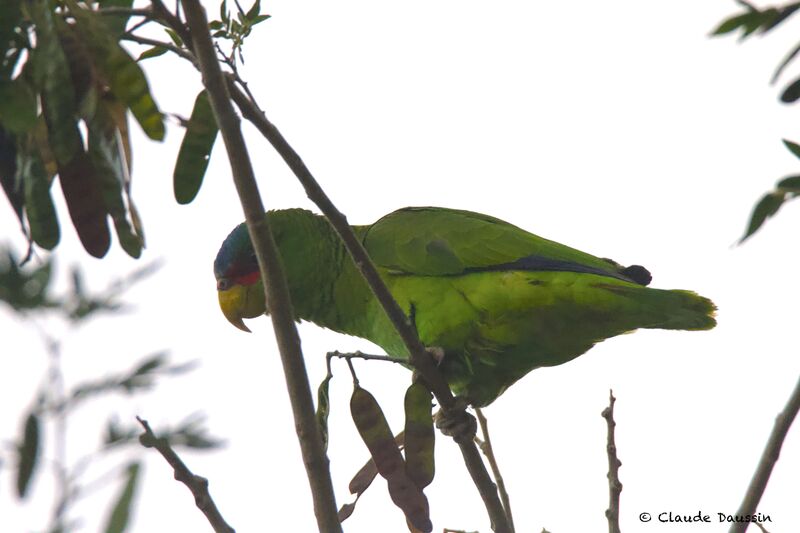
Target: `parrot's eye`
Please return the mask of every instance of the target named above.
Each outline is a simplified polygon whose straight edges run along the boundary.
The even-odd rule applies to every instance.
[[[228,290],[231,286],[231,281],[226,278],[221,278],[217,280],[217,290],[220,291]]]

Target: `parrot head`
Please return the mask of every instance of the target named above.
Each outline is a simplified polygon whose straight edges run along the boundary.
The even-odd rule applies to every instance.
[[[231,324],[244,331],[249,332],[249,328],[244,324],[243,319],[256,317],[265,313],[265,298],[258,265],[246,225],[242,223],[236,227],[224,241],[214,262],[214,274],[216,279],[219,304],[224,315]]]

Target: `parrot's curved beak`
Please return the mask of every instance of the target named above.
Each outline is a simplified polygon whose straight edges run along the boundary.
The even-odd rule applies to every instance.
[[[218,290],[218,298],[221,310],[228,321],[239,329],[246,332],[250,332],[249,328],[244,324],[242,313],[246,306],[247,298],[247,287],[242,285],[235,285],[225,290]]]

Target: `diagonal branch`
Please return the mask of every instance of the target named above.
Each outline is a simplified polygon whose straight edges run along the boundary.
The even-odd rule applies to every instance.
[[[194,497],[196,505],[204,514],[216,533],[234,533],[234,529],[227,524],[209,493],[208,488],[208,480],[191,472],[172,448],[166,439],[158,438],[152,431],[147,421],[137,417],[137,419],[144,429],[144,433],[139,438],[140,442],[144,447],[156,449],[173,468],[175,479],[188,487]]]
[[[782,445],[795,418],[800,408],[800,378],[786,405],[776,418],[774,426],[744,498],[737,512],[737,516],[755,515],[757,507],[764,492],[773,469],[779,457]],[[731,526],[729,533],[744,533],[749,523],[739,522]]]
[[[233,99],[246,119],[253,123],[282,157],[304,187],[309,198],[316,203],[339,235],[348,251],[409,351],[411,363],[433,393],[445,413],[456,418],[470,416],[464,410],[465,406],[457,403],[449,388],[420,341],[408,318],[396,302],[380,277],[374,265],[347,222],[346,218],[332,203],[297,153],[251,98],[239,89],[235,76],[228,74],[226,78],[228,92],[224,95]],[[510,528],[495,485],[488,473],[472,436],[456,439],[467,468],[486,507],[495,533],[510,533]],[[255,230],[269,232],[254,180],[240,193],[249,230],[253,239],[266,289],[270,284],[265,275],[270,269],[264,267]],[[180,35],[189,49],[200,59],[195,47],[198,43],[189,38],[189,32],[180,19],[166,8],[161,0],[151,0],[155,14]],[[199,25],[201,21],[190,19],[188,3],[199,8],[198,0],[182,0],[190,27],[207,28],[207,20],[202,12],[204,26]],[[213,46],[205,31],[203,41],[208,41],[209,50],[203,52],[207,57],[201,61],[201,65],[211,58]],[[238,119],[231,109],[230,116],[240,137]],[[267,306],[271,309],[270,301],[275,295],[267,289]],[[323,453],[326,477],[330,478],[327,466],[327,458]],[[261,213],[257,213],[256,202],[250,203],[248,198],[256,198]],[[242,165],[234,156],[231,161],[233,167]],[[240,182],[234,170],[234,178],[239,191]],[[273,324],[277,333],[279,328],[273,313]],[[218,63],[212,68],[221,74]],[[280,269],[280,264],[276,261],[273,270]],[[208,67],[203,66],[204,82]],[[306,465],[311,480],[310,466],[307,461]],[[212,96],[212,108],[217,113]],[[269,254],[268,261],[277,255]],[[296,330],[291,323],[291,328],[296,336]],[[248,157],[247,165],[252,176]],[[286,370],[288,383],[290,373]],[[305,366],[301,371],[305,377]],[[306,378],[305,389],[309,385]],[[313,406],[310,411],[313,419]],[[315,504],[319,519],[319,510]],[[318,433],[316,425],[313,430]]]
[[[238,117],[233,108],[208,30],[208,21],[199,0],[181,0],[190,30],[194,51],[200,65],[205,87],[226,147],[235,185],[241,201],[247,224],[257,257],[264,285],[267,308],[270,313],[282,362],[302,455],[310,486],[319,530],[323,532],[341,532],[329,468],[329,461],[325,452],[315,414],[314,405],[294,318],[288,287],[271,230],[266,217]]]
[[[246,119],[253,123],[281,156],[302,184],[308,197],[318,206],[342,240],[352,259],[400,336],[409,353],[411,363],[432,392],[447,416],[467,417],[463,406],[458,405],[447,384],[420,340],[410,321],[388,290],[362,244],[349,225],[345,216],[334,205],[296,152],[277,129],[267,118],[263,111],[239,89],[233,77],[228,74],[227,83],[231,96]],[[478,450],[471,437],[455,439],[461,451],[466,466],[484,502],[491,521],[493,530],[497,533],[510,533],[511,530],[495,485],[488,473]]]

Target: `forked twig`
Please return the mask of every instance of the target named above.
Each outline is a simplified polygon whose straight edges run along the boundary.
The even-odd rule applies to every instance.
[[[235,531],[224,519],[208,491],[208,480],[200,476],[193,474],[171,447],[166,439],[156,437],[152,431],[147,421],[137,416],[138,422],[142,425],[144,432],[139,439],[143,447],[154,448],[160,453],[173,469],[175,479],[186,485],[194,497],[196,506],[202,511],[216,533],[235,533]]]
[[[620,533],[619,519],[620,501],[620,496],[622,489],[622,484],[619,479],[619,469],[621,462],[618,458],[614,435],[616,423],[613,418],[614,406],[616,399],[613,394],[613,390],[609,390],[609,405],[602,411],[601,416],[607,421],[607,444],[606,448],[607,452],[609,468],[608,476],[609,492],[609,506],[605,513],[608,521],[608,525],[609,533]]]

